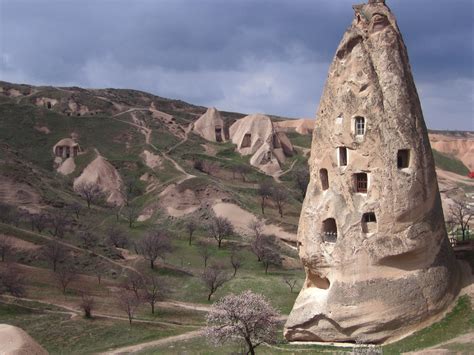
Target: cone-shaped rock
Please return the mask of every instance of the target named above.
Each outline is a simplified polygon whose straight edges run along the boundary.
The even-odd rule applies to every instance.
[[[298,237],[300,255],[306,271],[306,281],[285,326],[285,337],[292,341],[328,341],[380,343],[394,336],[399,336],[429,322],[449,305],[458,291],[459,277],[457,265],[447,239],[433,159],[419,100],[409,65],[407,52],[394,17],[384,2],[371,0],[368,4],[354,6],[355,19],[344,36],[331,66],[317,115],[310,164],[311,178],[300,219]]]
[[[224,122],[219,112],[216,108],[212,107],[207,110],[194,124],[194,132],[199,135],[203,138],[209,141],[216,142],[222,142],[227,140],[226,138]]]

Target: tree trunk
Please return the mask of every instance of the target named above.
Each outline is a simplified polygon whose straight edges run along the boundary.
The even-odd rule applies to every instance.
[[[283,213],[281,205],[279,203],[278,207],[279,213],[281,218],[283,218]]]
[[[150,265],[151,269],[154,269],[154,261],[152,260],[150,260]]]
[[[265,199],[266,198],[262,197],[261,206],[261,210],[263,215],[265,214],[264,209],[265,203]]]
[[[192,234],[194,233],[190,232],[189,235],[189,246],[191,246],[192,242]]]
[[[265,266],[265,274],[267,274],[268,273],[269,263],[266,263]]]
[[[213,293],[212,291],[211,293],[209,293],[208,297],[208,301],[212,300],[211,299],[211,297]]]
[[[254,347],[251,341],[251,340],[246,338],[245,340],[248,346],[248,350],[247,354],[255,355],[255,352]]]
[[[237,268],[235,266],[234,268],[234,272],[232,277],[234,278],[235,277],[237,272]]]
[[[155,306],[154,302],[150,302],[151,306],[152,315],[153,314],[155,313]]]
[[[221,244],[222,240],[220,237],[218,240],[218,248],[220,249],[221,248]]]

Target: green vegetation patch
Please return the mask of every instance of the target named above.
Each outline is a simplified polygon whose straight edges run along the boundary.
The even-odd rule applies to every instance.
[[[470,170],[459,160],[451,156],[442,153],[434,149],[432,149],[435,162],[436,166],[441,169],[455,173],[463,176],[467,176]]]
[[[423,349],[433,346],[457,337],[474,329],[474,314],[470,300],[468,295],[460,297],[455,307],[444,319],[439,322],[395,343],[388,345],[383,348],[384,354],[396,354]]]

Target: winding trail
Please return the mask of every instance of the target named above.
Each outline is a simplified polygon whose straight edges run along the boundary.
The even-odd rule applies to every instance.
[[[137,352],[153,347],[166,345],[191,339],[199,337],[203,335],[203,329],[199,329],[182,334],[174,336],[164,338],[135,345],[118,348],[101,353],[99,353],[105,355],[118,354],[128,354]]]

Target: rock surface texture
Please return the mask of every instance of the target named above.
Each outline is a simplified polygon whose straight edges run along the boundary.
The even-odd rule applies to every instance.
[[[216,108],[212,107],[207,110],[194,124],[193,131],[200,136],[205,139],[209,141],[216,142],[223,142],[227,140],[224,122],[219,112]]]
[[[306,280],[285,326],[285,337],[291,341],[349,342],[378,343],[400,336],[431,322],[453,301],[459,289],[459,274],[457,264],[447,239],[433,158],[419,100],[411,72],[406,48],[394,17],[384,1],[371,1],[367,4],[354,6],[355,19],[343,38],[330,69],[318,112],[313,138],[310,165],[311,178],[301,214],[298,233],[300,256],[306,270]]]
[[[5,324],[0,324],[0,354],[17,355],[47,355],[48,353],[45,349],[38,344],[34,339],[29,336],[26,332],[19,328],[11,325]]]
[[[277,132],[271,120],[268,116],[261,114],[252,114],[236,121],[229,129],[230,137],[233,143],[237,145],[236,151],[243,155],[251,155],[250,164],[271,175],[281,171],[280,164],[284,162],[287,156],[291,156],[294,151],[292,144],[284,132]]]

